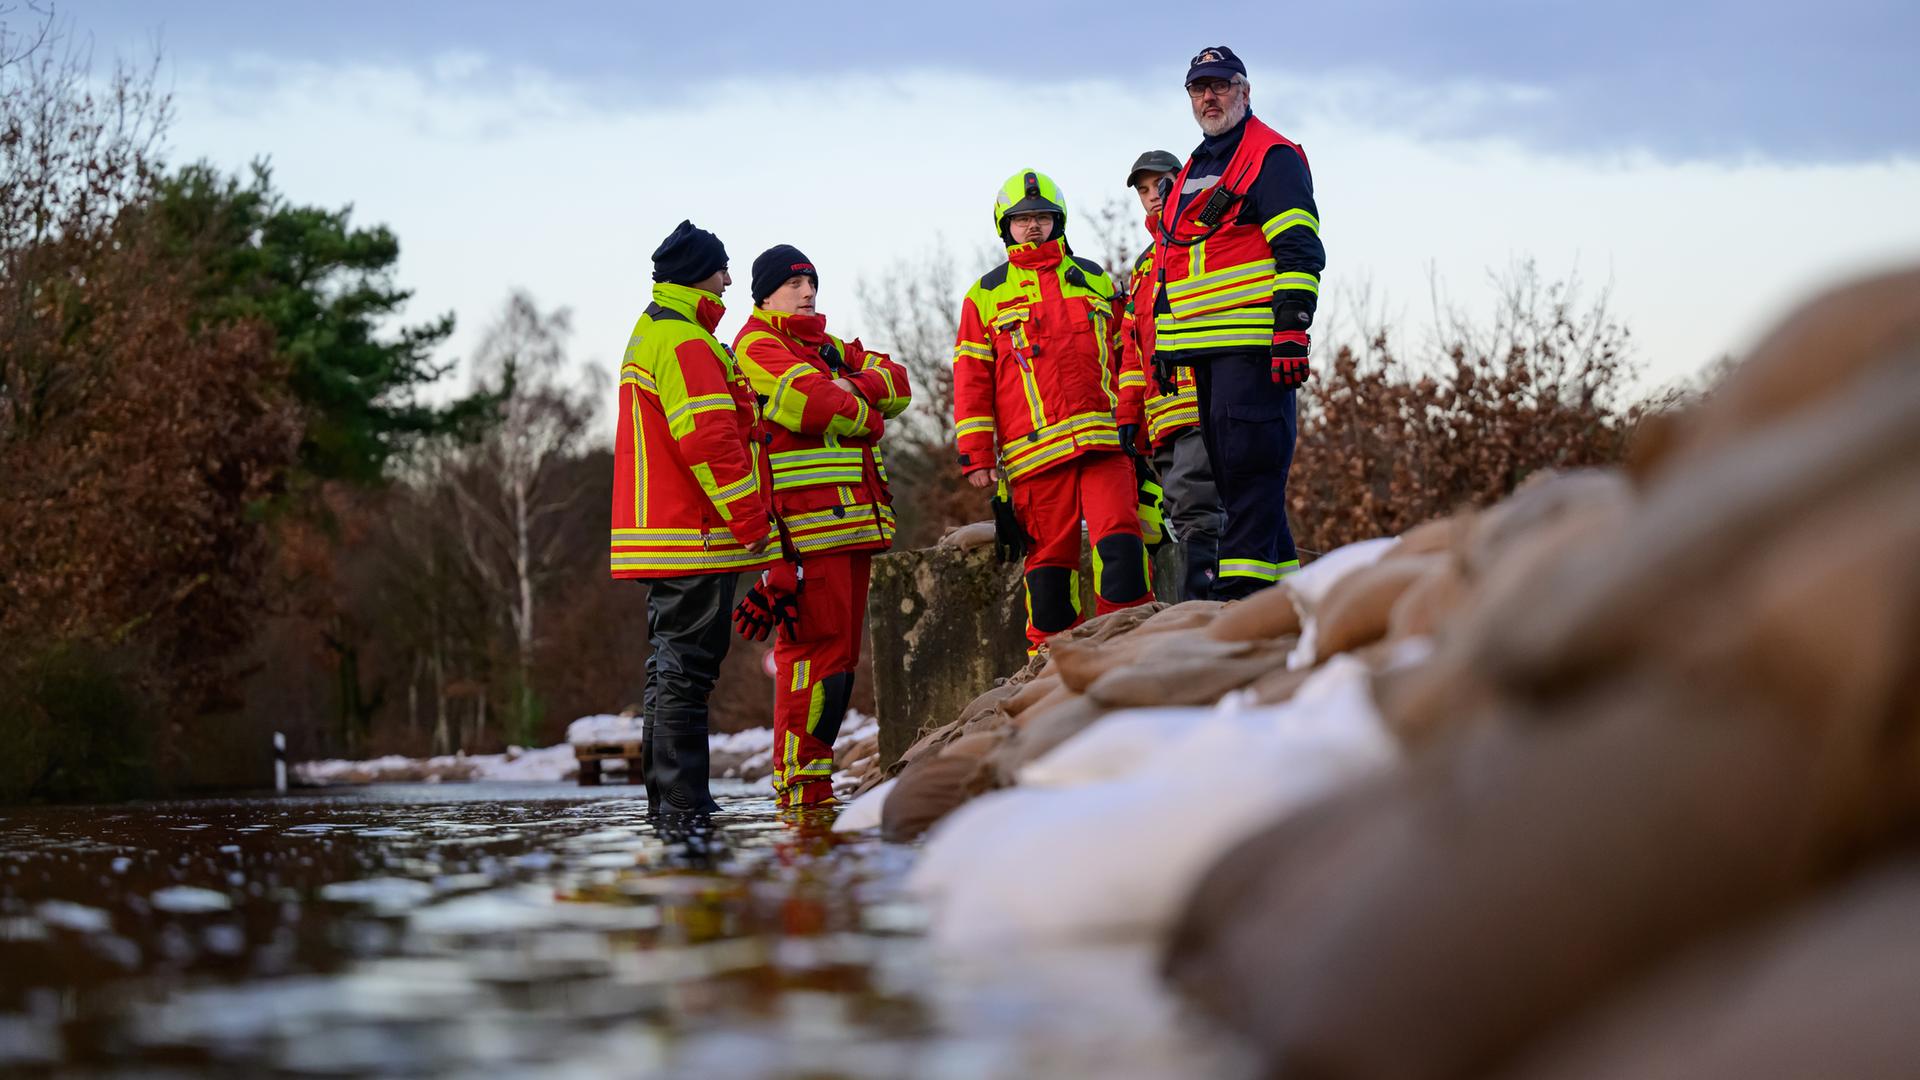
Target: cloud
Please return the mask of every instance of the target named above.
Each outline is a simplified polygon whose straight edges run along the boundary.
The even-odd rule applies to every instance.
[[[1547,0],[1354,0],[1315,6],[1251,0],[1186,5],[1130,0],[1039,5],[1008,0],[917,6],[829,0],[808,4],[662,5],[590,0],[541,6],[506,0],[430,5],[354,0],[278,9],[272,19],[259,18],[253,0],[211,0],[161,16],[145,3],[108,0],[85,14],[106,41],[136,42],[158,24],[175,59],[207,62],[248,53],[319,62],[419,65],[458,55],[450,75],[474,79],[533,71],[569,84],[606,107],[700,106],[729,84],[754,84],[801,98],[826,79],[869,78],[879,94],[890,79],[940,73],[1019,81],[1012,91],[1032,114],[1051,124],[1076,124],[1052,93],[1063,85],[1101,79],[1138,92],[1176,93],[1186,57],[1205,44],[1227,43],[1247,58],[1268,115],[1293,118],[1308,110],[1423,137],[1504,137],[1559,154],[1594,156],[1649,153],[1667,160],[1842,162],[1920,158],[1920,81],[1910,77],[1913,43],[1920,40],[1920,7],[1907,0],[1841,0],[1817,7],[1785,0],[1618,0],[1609,4]]]

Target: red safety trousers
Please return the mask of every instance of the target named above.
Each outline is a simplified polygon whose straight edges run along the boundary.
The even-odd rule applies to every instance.
[[[1136,474],[1128,456],[1115,450],[1085,453],[1009,482],[1014,513],[1031,540],[1024,564],[1028,614],[1027,633],[1030,654],[1050,637],[1079,624],[1086,616],[1078,593],[1082,520],[1091,539],[1096,615],[1151,602],[1150,571],[1139,519]]]
[[[792,639],[782,631],[775,645],[774,783],[777,805],[785,809],[833,803],[833,745],[848,707],[863,640],[872,550],[835,550],[805,556],[802,564],[804,576],[798,596],[797,632]]]

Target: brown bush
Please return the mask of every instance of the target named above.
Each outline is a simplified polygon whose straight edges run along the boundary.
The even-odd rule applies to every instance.
[[[1316,554],[1365,538],[1392,535],[1464,507],[1484,507],[1509,494],[1533,472],[1619,463],[1638,422],[1673,399],[1636,400],[1628,332],[1610,315],[1604,298],[1584,302],[1575,283],[1543,284],[1530,265],[1501,282],[1502,303],[1489,323],[1477,326],[1462,317],[1450,317],[1435,359],[1401,362],[1383,329],[1371,333],[1364,348],[1340,347],[1317,369],[1302,398],[1299,441],[1289,485],[1289,509],[1298,545]]]

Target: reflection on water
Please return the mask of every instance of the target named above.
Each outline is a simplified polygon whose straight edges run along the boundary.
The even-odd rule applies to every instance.
[[[14,811],[0,819],[0,1073],[431,1075],[489,1074],[828,1077],[1102,1075],[1225,1075],[1235,1070],[1182,1031],[1141,950],[933,958],[917,936],[924,915],[899,892],[914,849],[833,835],[830,816],[781,820],[768,798],[720,787],[724,813],[709,830],[654,829],[641,800],[614,790],[519,784],[372,787],[341,794]]]

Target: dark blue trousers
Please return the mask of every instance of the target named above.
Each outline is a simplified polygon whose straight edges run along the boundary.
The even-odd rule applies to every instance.
[[[1297,438],[1296,392],[1272,383],[1269,358],[1264,351],[1219,352],[1194,364],[1202,433],[1226,517],[1219,541],[1219,565],[1212,598],[1226,600],[1243,597],[1268,586],[1299,567],[1298,555],[1287,519],[1286,487]]]

